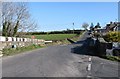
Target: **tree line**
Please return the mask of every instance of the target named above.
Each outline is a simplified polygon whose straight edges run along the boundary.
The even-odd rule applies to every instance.
[[[50,34],[79,34],[85,30],[74,30],[74,33],[73,32],[73,30],[64,30],[62,31],[57,31],[45,32],[27,32],[26,35],[40,35],[44,34],[42,35],[48,34],[49,35]]]

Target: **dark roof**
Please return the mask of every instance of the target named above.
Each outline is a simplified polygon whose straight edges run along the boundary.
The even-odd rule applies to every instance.
[[[105,25],[108,26],[110,26],[110,24]]]
[[[109,27],[111,29],[115,27],[116,25],[116,23],[111,23],[113,24],[107,24],[106,27]]]

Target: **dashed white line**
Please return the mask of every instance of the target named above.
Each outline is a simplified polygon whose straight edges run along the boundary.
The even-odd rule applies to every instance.
[[[89,59],[89,62],[91,62],[91,56]]]
[[[88,75],[87,78],[91,78],[93,76]]]
[[[88,64],[87,70],[90,71],[91,69],[91,64]]]
[[[92,60],[92,58],[90,56],[88,59],[89,64],[87,66],[88,75],[87,76],[88,79],[90,78],[91,79],[92,78],[91,73],[92,62],[91,64]]]

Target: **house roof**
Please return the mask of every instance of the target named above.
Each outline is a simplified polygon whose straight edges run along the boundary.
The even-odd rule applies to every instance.
[[[115,26],[119,27],[118,26],[120,27],[120,22],[113,22],[111,23],[106,25],[106,27],[111,29],[117,27]]]

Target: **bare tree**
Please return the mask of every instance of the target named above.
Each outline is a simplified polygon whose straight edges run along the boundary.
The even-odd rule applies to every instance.
[[[2,11],[3,9],[2,14],[3,21],[2,22],[3,28],[2,33],[3,31],[2,35],[5,36],[16,36],[17,32],[25,32],[26,30],[30,30],[32,27],[32,30],[36,28],[35,23],[35,22],[30,21],[30,16],[29,11],[27,5],[27,3],[17,2],[18,3],[14,2],[6,2],[2,3],[2,9],[3,7]]]
[[[37,23],[36,25],[35,21],[31,20],[26,21],[25,23],[21,23],[23,24],[19,26],[21,27],[17,28],[19,29],[19,33],[16,35],[20,37],[20,36],[24,36],[26,33],[35,31],[37,27]]]
[[[82,26],[86,31],[89,25],[88,23],[83,23]]]
[[[2,33],[4,33],[1,35],[6,36],[11,36],[7,34],[11,34],[9,32],[11,31],[11,27],[10,29],[12,21],[14,14],[15,13],[13,9],[15,9],[13,7],[15,6],[11,5],[11,3],[6,4],[8,3],[2,3],[2,21],[3,29]]]

